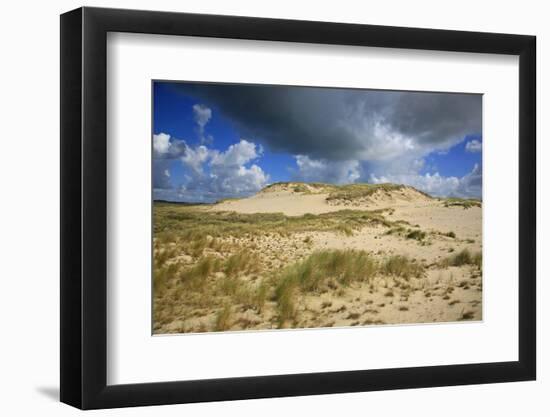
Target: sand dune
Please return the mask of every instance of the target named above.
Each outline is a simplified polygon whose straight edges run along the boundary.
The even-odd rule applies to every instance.
[[[191,243],[177,237],[166,240],[160,233],[155,241],[155,259],[167,257],[163,266],[156,262],[159,276],[168,268],[172,268],[179,279],[167,277],[161,291],[155,291],[155,333],[218,331],[222,330],[267,329],[283,327],[321,327],[478,320],[482,317],[482,283],[481,250],[482,246],[481,203],[433,198],[411,187],[390,184],[378,186],[363,185],[338,187],[324,184],[283,183],[270,186],[251,197],[198,207],[155,206],[155,225],[164,230],[171,230],[161,226],[170,220],[172,228],[181,226],[182,231],[196,230]],[[329,269],[326,277],[307,272],[318,281],[313,288],[300,282],[308,262],[324,257],[350,262],[339,273]],[[207,259],[214,263],[206,268],[199,290],[184,283]],[[291,309],[281,297],[283,280],[297,279],[292,291]],[[181,225],[173,223],[173,219],[185,213]],[[345,271],[354,271],[346,282],[341,280]],[[235,256],[243,265],[234,273]],[[395,260],[401,262],[400,270],[390,267]],[[357,270],[358,261],[372,263]],[[197,250],[198,239],[202,242]]]

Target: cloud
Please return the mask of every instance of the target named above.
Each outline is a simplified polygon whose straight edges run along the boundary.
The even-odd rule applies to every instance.
[[[263,188],[267,183],[269,177],[258,165],[254,164],[248,167],[245,165],[260,157],[261,151],[257,145],[251,142],[241,139],[240,142],[229,146],[227,150],[221,153],[215,152],[212,156],[210,163],[210,190],[226,196],[236,196],[249,195],[255,193]]]
[[[481,141],[474,139],[475,140],[468,141],[465,146],[465,150],[468,152],[474,153],[481,152],[482,150],[482,145]]]
[[[185,154],[181,158],[182,163],[188,167],[196,175],[203,175],[203,163],[211,156],[212,152],[205,145],[201,145],[194,148],[187,146]]]
[[[213,200],[226,196],[230,197],[251,194],[270,181],[256,160],[262,156],[261,143],[272,153],[290,154],[295,158],[296,168],[292,173],[295,180],[343,183],[374,181],[407,183],[434,195],[481,196],[482,175],[480,167],[463,177],[443,177],[439,173],[421,174],[426,156],[430,154],[446,154],[450,148],[462,142],[467,135],[481,135],[482,96],[477,94],[408,92],[352,89],[296,87],[262,85],[177,83],[174,88],[199,103],[193,106],[193,115],[199,135],[200,145],[192,147],[177,139],[161,137],[154,143],[155,153],[159,158],[178,159],[185,165],[187,176],[184,182],[176,185],[180,197]],[[205,135],[205,128],[213,116],[213,110],[219,111],[241,137],[254,138],[254,141],[241,140],[222,151],[211,148],[212,137]],[[465,145],[468,152],[481,152],[481,140],[471,140]],[[173,176],[168,182],[176,182]]]
[[[202,104],[197,104],[193,105],[193,113],[195,122],[200,126],[204,128],[211,118],[212,117],[212,113],[211,109],[206,106]]]
[[[433,196],[448,197],[481,198],[482,194],[482,168],[480,164],[475,164],[471,172],[460,178],[452,176],[446,177],[442,176],[437,172],[433,174],[427,173],[423,175],[419,174],[387,175],[377,176],[371,173],[370,182],[375,183],[394,183],[410,185]]]
[[[305,155],[296,155],[295,157],[298,169],[294,176],[296,180],[307,182],[324,182],[340,184],[355,182],[360,176],[360,166],[359,161],[355,160],[339,161],[331,162],[322,159],[316,160],[312,159]]]
[[[169,150],[170,146],[170,135],[163,133],[161,133],[157,135],[153,135],[153,148],[156,153],[160,155],[166,154]]]
[[[208,107],[202,104],[194,104],[193,107],[193,115],[194,119],[198,126],[199,138],[202,143],[212,143],[213,138],[209,135],[205,137],[205,127],[211,118],[212,116],[212,110]]]
[[[230,145],[224,152],[201,145],[193,147],[185,144],[185,153],[178,159],[187,171],[181,183],[174,186],[171,182],[171,177],[167,167],[168,161],[162,158],[169,150],[170,146],[165,144],[171,142],[169,135],[159,134],[159,153],[160,157],[154,160],[153,167],[154,198],[176,201],[201,202],[213,202],[223,198],[252,195],[267,185],[269,177],[254,161],[260,157],[262,153],[261,147],[252,142],[242,139],[237,143]],[[169,141],[165,140],[168,135]]]
[[[154,161],[153,166],[153,188],[158,189],[167,190],[172,188],[171,178],[169,170],[168,162],[165,160],[160,160],[158,161]]]
[[[237,166],[245,164],[250,161],[259,157],[261,153],[261,151],[254,143],[241,139],[239,143],[230,145],[226,151],[222,153],[214,153],[211,164],[221,166]]]
[[[185,141],[173,138],[168,134],[164,133],[161,133],[153,135],[153,158],[158,159],[176,159],[184,155],[185,155],[187,147]]]
[[[475,164],[471,172],[462,178],[461,179],[460,184],[456,192],[456,196],[475,197],[481,198],[482,194],[482,164]]]
[[[168,190],[173,188],[170,172],[170,166],[171,162],[187,154],[187,146],[185,141],[171,137],[171,135],[161,132],[161,133],[153,135],[153,188],[155,189]]]
[[[185,94],[215,106],[231,120],[243,136],[254,137],[266,144],[272,151],[307,156],[328,161],[358,159],[364,161],[382,161],[394,159],[414,152],[416,159],[436,150],[445,150],[463,140],[466,134],[481,133],[481,95],[467,94],[451,94],[345,89],[225,84],[184,84],[176,86]]]

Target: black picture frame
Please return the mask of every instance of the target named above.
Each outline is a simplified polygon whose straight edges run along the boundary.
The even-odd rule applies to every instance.
[[[61,401],[82,409],[89,409],[275,397],[532,380],[536,378],[536,83],[536,38],[531,36],[273,19],[96,8],[84,7],[61,15],[61,191]],[[106,258],[107,232],[106,41],[108,32],[122,32],[328,44],[517,55],[519,62],[519,331],[519,361],[318,373],[279,375],[107,386],[107,287]]]

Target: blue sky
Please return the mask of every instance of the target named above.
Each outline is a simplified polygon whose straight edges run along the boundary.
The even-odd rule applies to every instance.
[[[406,92],[233,84],[153,82],[153,174],[154,198],[174,201],[213,202],[224,198],[251,195],[270,183],[281,181],[314,181],[340,184],[356,182],[386,182],[407,183],[433,195],[446,196],[481,197],[482,170],[481,95]]]

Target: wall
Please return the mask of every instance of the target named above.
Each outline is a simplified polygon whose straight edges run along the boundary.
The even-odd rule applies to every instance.
[[[55,2],[9,2],[3,5],[1,21],[2,62],[1,115],[4,134],[1,154],[0,177],[3,200],[0,219],[1,287],[0,311],[2,319],[2,337],[0,361],[2,401],[0,407],[4,415],[22,415],[34,412],[63,416],[77,414],[76,410],[58,403],[58,278],[59,138],[59,14],[82,5],[76,1],[63,0]],[[543,394],[550,390],[550,367],[545,357],[550,339],[549,326],[543,326],[550,313],[550,303],[542,304],[542,297],[550,295],[548,282],[543,281],[550,271],[542,258],[549,249],[549,220],[543,220],[539,214],[539,378],[537,382],[308,397],[104,411],[95,415],[178,415],[182,413],[201,416],[295,415],[302,413],[320,416],[348,413],[360,414],[382,412],[392,415],[422,416],[507,415],[546,415],[550,407]],[[427,1],[359,2],[340,0],[336,2],[276,1],[263,2],[243,0],[205,0],[194,2],[129,0],[116,2],[87,0],[87,6],[99,6],[242,15],[470,30],[534,34],[538,36],[538,95],[539,145],[548,133],[548,123],[542,117],[550,90],[543,73],[548,73],[550,29],[545,18],[544,2],[526,0],[519,2],[465,0],[460,2]],[[550,168],[542,168],[540,162],[550,155],[547,145],[539,146],[539,213],[550,208],[549,193],[541,194],[543,181],[548,179]]]

